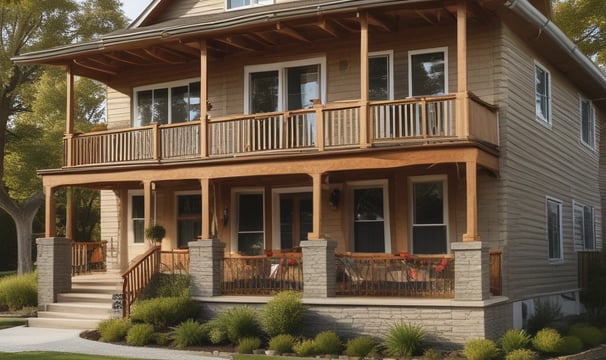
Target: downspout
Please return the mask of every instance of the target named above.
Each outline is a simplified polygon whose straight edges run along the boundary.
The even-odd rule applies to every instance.
[[[602,88],[606,89],[606,76],[595,63],[588,58],[551,20],[546,17],[538,10],[526,0],[507,0],[504,4],[518,15],[537,27],[540,33],[544,33],[553,40],[554,40],[561,49],[569,53],[572,58],[583,68],[588,72],[595,81],[599,83]]]

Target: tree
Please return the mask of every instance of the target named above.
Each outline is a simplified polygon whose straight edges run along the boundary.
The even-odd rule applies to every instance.
[[[35,167],[31,165],[44,160],[37,158],[21,158],[21,162],[12,165],[10,170],[17,170],[29,174],[27,183],[19,184],[7,177],[6,148],[9,133],[17,143],[24,132],[30,130],[44,139],[42,131],[46,126],[26,121],[21,129],[13,129],[13,123],[18,115],[31,109],[33,84],[40,78],[43,72],[39,66],[16,66],[10,59],[19,54],[70,43],[78,39],[88,39],[112,29],[106,25],[115,21],[115,28],[126,26],[125,18],[119,7],[119,1],[111,0],[88,0],[81,5],[74,0],[9,0],[0,2],[0,155],[0,207],[14,220],[17,232],[18,248],[18,273],[32,272],[31,248],[32,223],[35,215],[44,200],[39,183],[30,179],[35,178]],[[77,22],[100,14],[111,19],[109,23],[88,21],[85,26]],[[41,158],[56,159],[56,152],[51,152],[50,147]],[[61,125],[51,127],[54,134],[60,131]],[[65,107],[65,101],[62,106],[50,110],[55,111]],[[109,18],[108,13],[119,15]],[[49,145],[41,142],[41,146]],[[11,156],[16,156],[14,150]]]
[[[578,46],[581,51],[591,58],[604,69],[606,65],[606,7],[603,0],[566,0],[562,1],[556,1],[554,5],[554,21],[571,40]]]

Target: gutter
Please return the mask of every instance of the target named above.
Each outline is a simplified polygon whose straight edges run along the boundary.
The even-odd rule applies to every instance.
[[[550,38],[563,50],[568,53],[575,62],[588,72],[591,77],[606,91],[606,76],[597,65],[586,56],[551,20],[546,17],[526,0],[506,0],[505,5],[519,16],[537,27],[540,33],[544,33]]]

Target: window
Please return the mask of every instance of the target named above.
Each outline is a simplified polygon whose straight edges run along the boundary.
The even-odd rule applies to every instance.
[[[130,230],[131,238],[134,243],[144,243],[145,238],[144,231],[145,224],[144,213],[144,195],[131,195],[130,200]]]
[[[536,118],[541,121],[547,124],[551,124],[551,92],[550,73],[539,64],[535,64],[535,91],[536,113]]]
[[[385,100],[393,100],[393,66],[392,61],[393,55],[393,51],[386,51],[384,52],[375,52],[369,54],[369,92],[368,97],[370,101]]]
[[[201,233],[201,194],[179,194],[177,197],[177,228],[178,248],[188,247],[188,242],[197,240]]]
[[[547,219],[547,234],[549,258],[551,260],[562,260],[562,206],[561,201],[547,197],[546,203]]]
[[[444,95],[447,91],[447,48],[432,49],[415,51],[409,52],[409,93],[411,97],[417,96],[438,95]]]
[[[353,251],[358,252],[369,252],[386,253],[391,252],[391,246],[389,234],[388,214],[387,187],[386,181],[378,182],[364,182],[356,183],[352,186],[353,206]]]
[[[274,3],[274,1],[272,0],[227,0],[226,5],[226,9],[231,10],[229,9],[234,9],[263,5],[269,5]]]
[[[412,216],[412,249],[415,254],[443,254],[448,252],[447,200],[446,176],[429,176],[413,178],[411,184]]]
[[[573,203],[573,224],[574,246],[576,251],[592,250],[596,250],[595,234],[594,227],[594,211],[593,207],[587,206],[574,202]]]
[[[252,193],[237,193],[237,248],[238,252],[244,255],[260,255],[264,248],[264,198],[262,192]]]
[[[151,87],[140,88],[135,90],[135,127],[144,126],[154,123],[166,124],[169,123],[178,123],[200,119],[200,81],[183,81],[169,84],[159,85]]]
[[[595,118],[594,111],[592,103],[588,100],[581,97],[580,100],[580,130],[581,142],[586,145],[592,149],[595,149]]]

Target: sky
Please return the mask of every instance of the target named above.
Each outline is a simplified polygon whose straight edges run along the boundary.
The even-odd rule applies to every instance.
[[[121,0],[123,5],[122,7],[124,11],[130,22],[137,18],[137,17],[146,7],[152,0]]]

